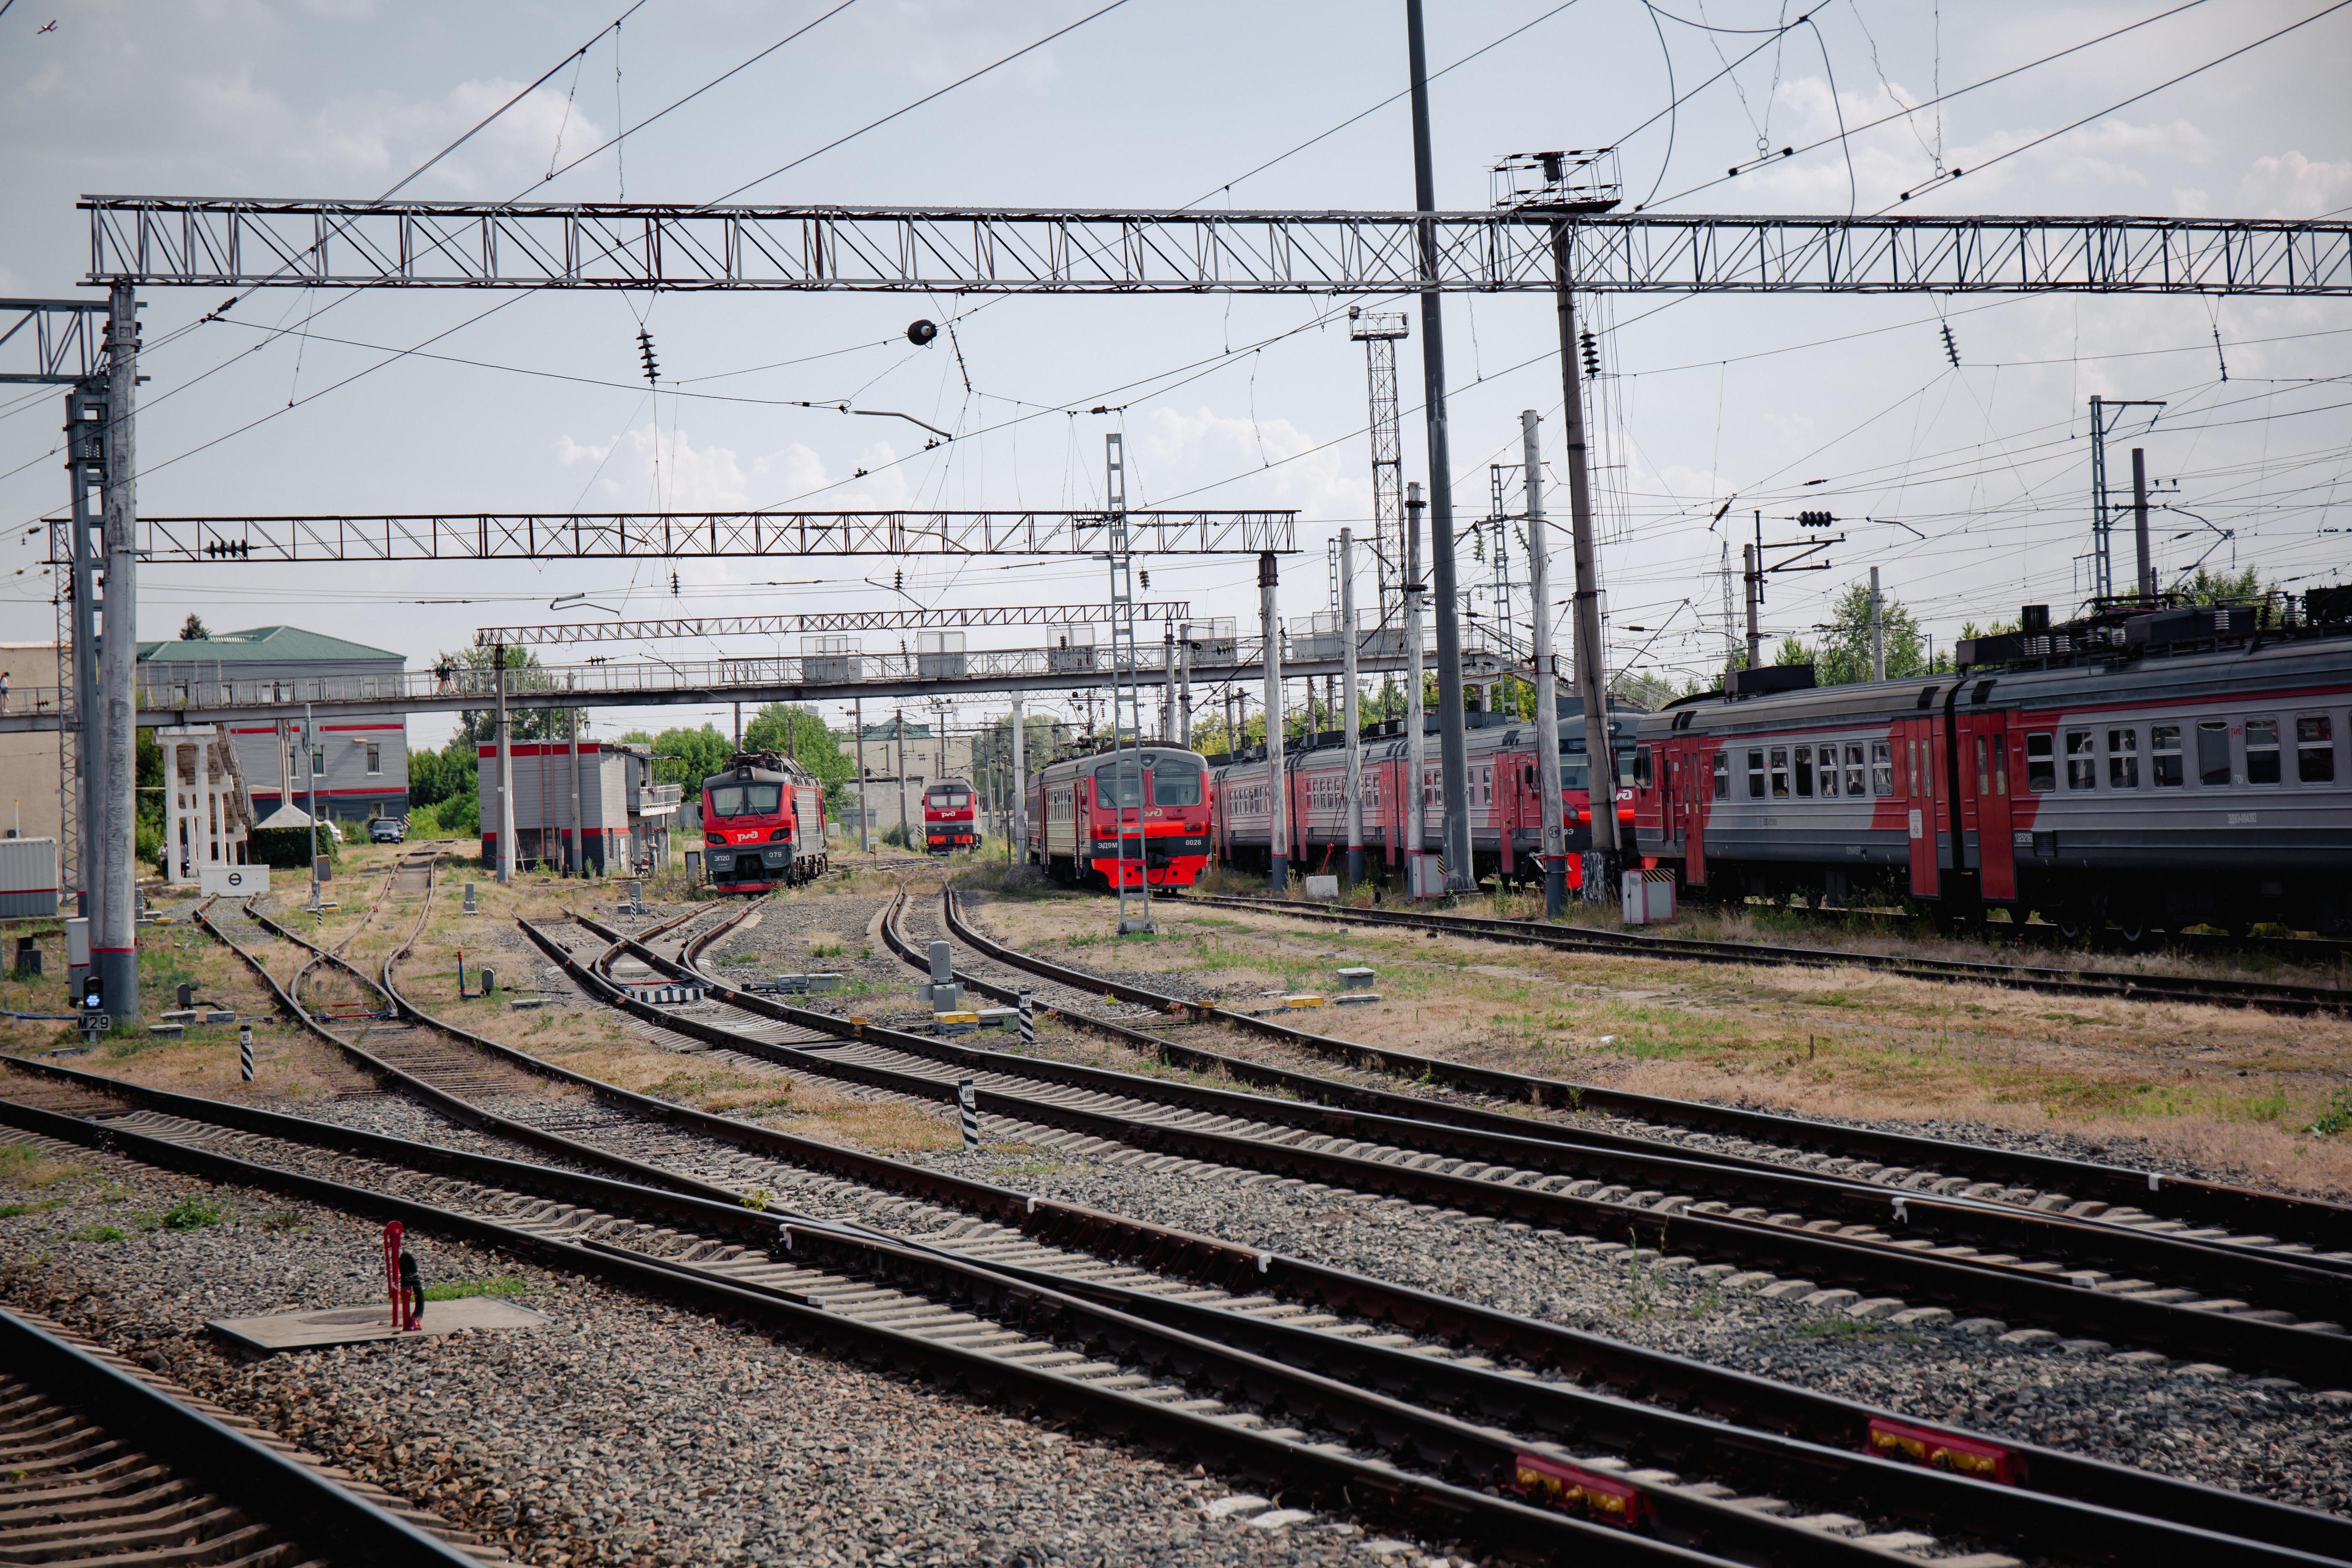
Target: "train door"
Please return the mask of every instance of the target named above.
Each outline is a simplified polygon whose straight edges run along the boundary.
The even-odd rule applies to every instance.
[[[1691,886],[1705,886],[1706,877],[1704,845],[1706,817],[1713,786],[1710,759],[1704,742],[1690,739],[1675,749],[1673,755],[1674,786],[1669,797],[1670,836],[1678,841],[1683,853],[1685,881]]]
[[[2013,900],[2017,892],[2012,837],[2006,716],[1999,711],[1980,710],[1963,721],[1965,754],[1962,763],[1964,789],[1972,793],[1976,803],[1977,837],[1980,895],[1987,900]]]
[[[1915,897],[1937,897],[1941,894],[1937,845],[1938,809],[1937,782],[1939,777],[1933,742],[1934,721],[1930,719],[1910,719],[1897,722],[1895,742],[1901,754],[1898,777],[1906,794],[1906,827],[1909,849],[1910,889]]]

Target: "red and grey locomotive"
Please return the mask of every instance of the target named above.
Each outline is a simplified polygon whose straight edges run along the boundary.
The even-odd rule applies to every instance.
[[[2352,931],[2352,628],[2338,600],[2316,592],[2305,598],[2323,621],[2267,626],[2247,607],[2194,606],[2051,627],[2038,606],[2028,606],[2024,632],[1961,645],[1958,671],[1867,684],[1686,700],[1642,721],[1635,766],[1636,847],[1696,892],[1856,903],[1907,898],[1944,911],[2039,911],[2070,931],[2114,925],[2129,940],[2151,929],[2277,921],[2336,934]]]
[[[923,799],[925,848],[929,853],[943,853],[975,846],[979,840],[973,790],[967,781],[947,780],[933,783],[926,788]]]
[[[1504,714],[1470,714],[1465,742],[1474,875],[1522,879],[1540,876],[1541,791],[1537,779],[1536,722]],[[1345,732],[1329,731],[1285,748],[1291,867],[1301,874],[1328,871],[1344,863],[1347,840]],[[1222,863],[1262,871],[1269,867],[1271,800],[1263,747],[1241,757],[1214,761],[1213,850]],[[1400,875],[1409,836],[1406,785],[1408,741],[1398,721],[1365,730],[1362,760],[1364,840],[1368,852]],[[1580,702],[1563,700],[1559,723],[1563,816],[1570,886],[1580,885],[1582,851],[1591,845],[1591,793]],[[1616,788],[1603,781],[1602,798],[1616,795],[1622,835],[1631,826],[1634,733],[1643,710],[1612,705],[1609,723]],[[1425,718],[1423,832],[1424,852],[1443,849],[1436,719]]]
[[[1055,762],[1032,778],[1027,795],[1028,837],[1024,858],[1062,880],[1112,889],[1119,886],[1192,887],[1208,862],[1210,804],[1205,763],[1198,752],[1149,742],[1139,749],[1087,754]]]
[[[814,776],[778,752],[736,752],[721,771],[707,776],[702,786],[703,856],[708,880],[722,891],[763,893],[779,885],[795,885],[821,876],[827,868],[823,787]]]

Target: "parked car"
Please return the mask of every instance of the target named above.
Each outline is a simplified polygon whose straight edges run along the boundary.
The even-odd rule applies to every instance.
[[[370,822],[370,836],[372,843],[396,844],[404,841],[405,825],[403,819],[377,818]]]

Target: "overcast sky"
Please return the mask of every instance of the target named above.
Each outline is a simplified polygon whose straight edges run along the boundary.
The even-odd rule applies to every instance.
[[[140,418],[141,510],[154,515],[780,506],[1084,506],[1098,493],[1104,430],[1127,432],[1133,503],[1301,509],[1303,553],[1286,562],[1285,613],[1325,607],[1324,541],[1370,516],[1364,363],[1339,301],[1289,298],[924,300],[899,296],[337,293],[271,289],[149,355]],[[2352,309],[2344,302],[2132,298],[1624,297],[1603,300],[1598,462],[1614,659],[1696,674],[1722,658],[1720,553],[1733,522],[1818,506],[1845,520],[1832,570],[1774,582],[1766,625],[1803,635],[1871,564],[1937,636],[2043,601],[2063,615],[2086,591],[2089,396],[2167,400],[2154,428],[2125,427],[2162,483],[2158,567],[2252,565],[2287,586],[2339,579],[2352,540]],[[1967,168],[1908,210],[2313,216],[2352,208],[2352,10],[2341,10],[2147,97],[2149,89],[2326,8],[2326,0],[2212,0],[1838,143],[1835,135],[2178,5],[1829,1],[1774,42],[1803,7],[1765,0],[1431,1],[1429,53],[1444,73],[1432,91],[1440,205],[1485,206],[1489,163],[1509,152],[1618,143],[1628,195],[1674,212],[1874,212],[1942,167]],[[88,260],[81,193],[376,196],[604,27],[626,5],[11,0],[0,21],[0,295],[72,295]],[[1404,85],[1402,5],[1129,0],[1039,51],[746,191],[743,201],[1392,209],[1412,205]],[[856,0],[721,86],[565,173],[562,165],[835,8],[839,0],[650,0],[406,195],[709,201],[1100,8],[1103,0]],[[920,559],[698,563],[655,565],[170,566],[142,574],[141,635],[170,636],[192,609],[218,631],[285,621],[400,651],[418,668],[483,626],[598,616],[547,605],[573,591],[626,616],[881,606],[894,569],[925,605],[1066,604],[1102,598],[1099,564]],[[1548,298],[1452,296],[1446,304],[1457,514],[1486,512],[1490,461],[1517,458],[1517,411],[1538,408],[1557,465],[1559,378]],[[16,542],[0,552],[0,642],[47,639],[53,623],[36,521],[61,500],[55,393],[0,400],[0,502]],[[1254,617],[1253,561],[1160,558],[1149,595]],[[1424,479],[1418,332],[1400,348],[1407,477]],[[218,291],[152,291],[143,318],[150,342],[212,310]],[[913,426],[790,405],[854,397],[960,433],[934,452]],[[958,319],[955,339],[916,350],[901,335],[913,318]],[[1827,138],[1820,150],[1726,181],[1730,164]],[[597,715],[604,731],[692,720],[673,710]],[[655,340],[665,384],[650,397],[637,363],[641,325]],[[644,650],[676,659],[722,650],[675,641]]]

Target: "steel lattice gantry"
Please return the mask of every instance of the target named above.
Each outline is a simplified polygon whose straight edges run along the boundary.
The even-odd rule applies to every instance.
[[[103,374],[105,352],[104,335],[110,301],[0,299],[0,384],[85,384]]]
[[[1329,293],[1553,290],[1559,280],[1548,217],[1539,212],[1212,212],[623,204],[379,202],[90,195],[90,279],[153,286],[576,288],[985,292]],[[1581,290],[1652,292],[2105,291],[2352,295],[2352,222],[2118,216],[1578,216],[1569,219],[1568,273]],[[1434,237],[1435,274],[1424,276],[1415,230],[1426,221]]]
[[[865,610],[705,617],[667,617],[630,621],[593,622],[478,628],[474,639],[477,647],[548,646],[653,639],[1013,626],[1103,624],[1113,618],[1108,605],[1076,604],[1066,606],[986,606],[958,608]],[[1192,617],[1189,601],[1138,603],[1131,608],[1139,619],[1182,623]]]
[[[140,561],[268,563],[601,559],[693,559],[929,554],[1095,555],[1108,548],[1110,520],[1097,511],[776,511],[620,514],[503,513],[264,517],[139,518],[135,529]],[[1128,528],[1138,553],[1199,554],[1296,551],[1296,510],[1141,511],[1129,514]]]

